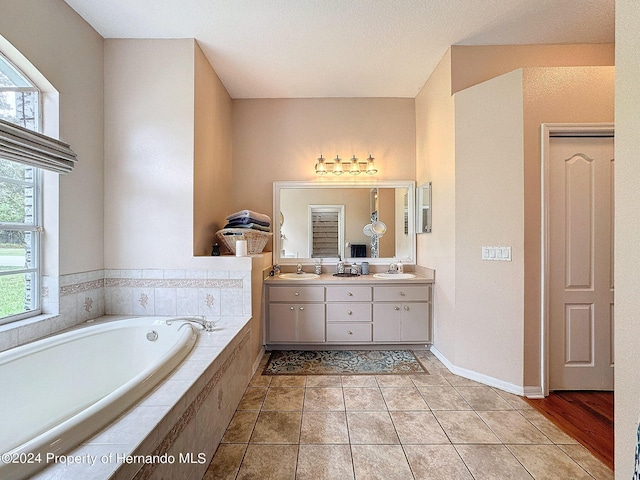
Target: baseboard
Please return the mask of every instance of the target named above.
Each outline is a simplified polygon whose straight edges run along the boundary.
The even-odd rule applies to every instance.
[[[257,356],[257,357],[254,361],[252,368],[252,376],[255,374],[259,367],[263,357],[265,353],[265,349],[263,345]]]
[[[545,398],[545,396],[541,386],[525,386],[524,389],[524,394],[527,398],[536,399],[541,399]]]
[[[526,395],[524,387],[507,382],[467,369],[456,366],[449,361],[442,353],[438,351],[436,347],[432,345],[430,350],[447,368],[450,372],[465,378],[517,395],[522,396]]]

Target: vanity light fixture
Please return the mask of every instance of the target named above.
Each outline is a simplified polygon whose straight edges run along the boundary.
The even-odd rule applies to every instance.
[[[351,175],[357,175],[361,173],[365,173],[368,175],[373,175],[378,172],[374,162],[375,158],[370,155],[366,160],[362,161],[357,158],[354,154],[349,161],[348,170],[344,169],[342,161],[337,154],[336,157],[333,161],[328,161],[321,155],[317,160],[315,167],[316,174],[321,175],[325,175],[330,172],[336,175],[341,175],[347,170]]]

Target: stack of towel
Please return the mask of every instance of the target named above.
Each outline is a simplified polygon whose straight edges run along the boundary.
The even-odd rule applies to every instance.
[[[227,223],[224,228],[247,228],[267,232],[271,232],[271,220],[269,216],[249,210],[242,210],[226,217]]]

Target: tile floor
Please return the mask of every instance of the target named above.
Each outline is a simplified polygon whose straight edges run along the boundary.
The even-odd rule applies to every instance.
[[[429,352],[415,352],[430,374],[364,376],[262,376],[262,365],[248,387],[203,480],[232,479],[362,480],[429,479],[613,479],[613,472],[519,397],[452,374]]]

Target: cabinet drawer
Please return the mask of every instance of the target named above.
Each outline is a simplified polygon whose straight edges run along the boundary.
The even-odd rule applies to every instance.
[[[371,301],[372,297],[371,292],[371,287],[365,286],[328,286],[326,291],[327,301],[330,302],[365,301]]]
[[[277,302],[291,302],[324,301],[324,286],[283,286],[281,287],[269,287],[269,300]]]
[[[327,303],[327,322],[371,322],[371,303]]]
[[[393,301],[397,302],[416,301],[430,301],[430,285],[403,285],[401,286],[383,286],[374,287],[374,301]]]
[[[356,323],[352,324],[346,323],[338,323],[334,324],[328,323],[326,333],[328,342],[370,342],[372,339],[372,335],[371,324]]]

